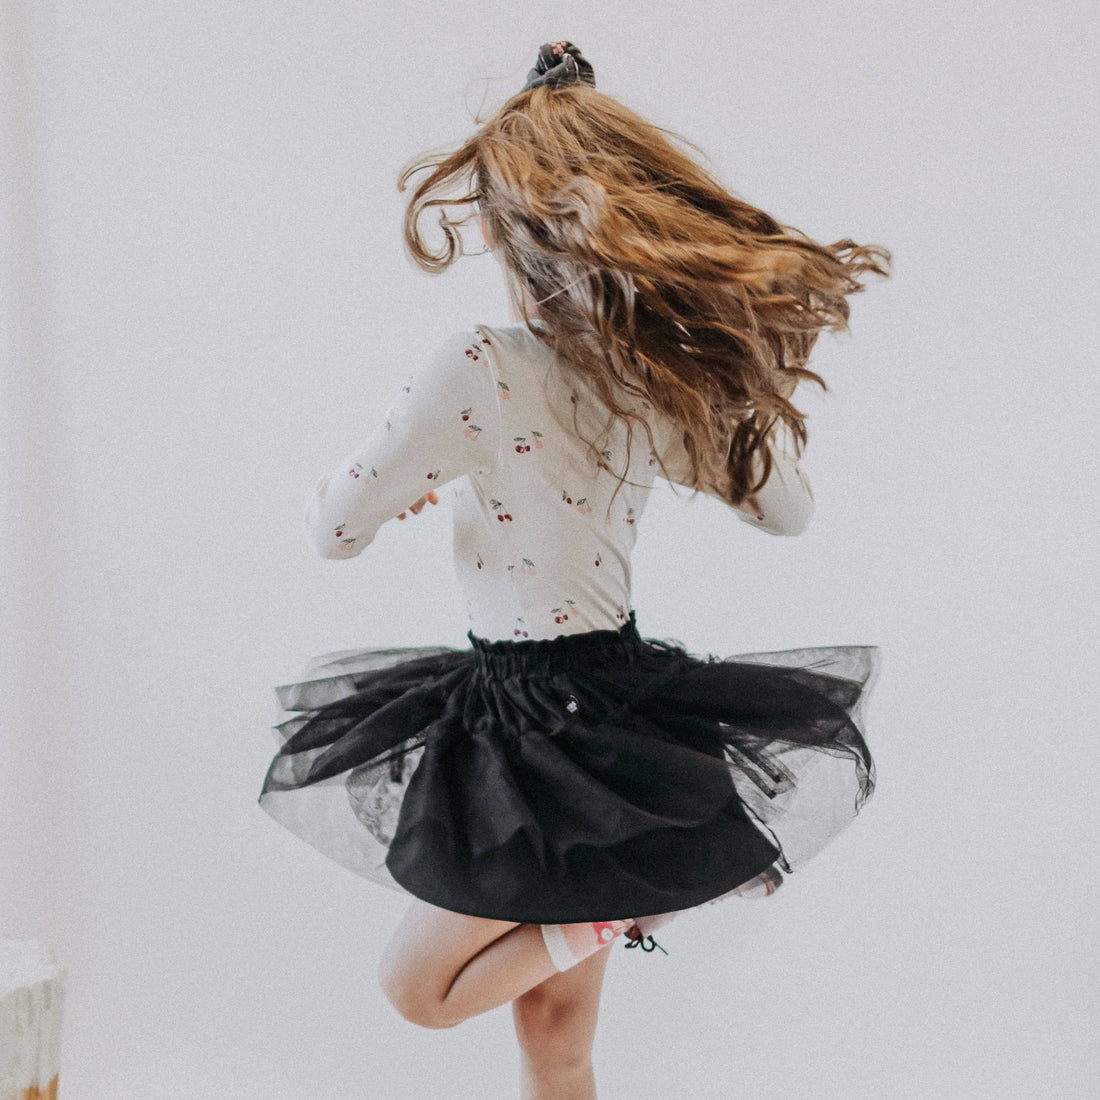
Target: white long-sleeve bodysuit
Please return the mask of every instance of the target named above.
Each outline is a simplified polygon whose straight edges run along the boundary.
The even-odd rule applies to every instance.
[[[670,481],[687,485],[691,473],[680,430],[639,400],[633,404],[652,427],[653,447],[643,426],[635,425],[628,449],[626,425],[609,419],[601,400],[582,378],[557,363],[554,351],[524,325],[478,328],[449,338],[421,370],[411,376],[377,428],[337,468],[321,478],[305,509],[304,525],[319,554],[335,559],[355,557],[369,545],[379,527],[427,493],[450,483],[454,492],[454,562],[473,634],[489,640],[544,639],[583,631],[620,628],[630,612],[631,555],[641,514],[663,463]],[[739,518],[772,534],[797,534],[806,526],[813,508],[812,491],[793,454],[772,443],[773,469],[753,508],[737,508]],[[629,453],[627,480],[618,486]]]

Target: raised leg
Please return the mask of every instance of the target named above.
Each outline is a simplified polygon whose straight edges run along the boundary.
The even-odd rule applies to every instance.
[[[545,946],[540,926],[466,916],[441,909],[417,899],[413,902],[383,954],[379,975],[383,990],[402,1016],[425,1027],[444,1028],[509,1002],[558,973]]]
[[[558,973],[513,1000],[513,1016],[521,1051],[521,1100],[595,1100],[596,1095],[591,1056],[603,980],[609,957],[609,951],[601,950],[567,971]]]

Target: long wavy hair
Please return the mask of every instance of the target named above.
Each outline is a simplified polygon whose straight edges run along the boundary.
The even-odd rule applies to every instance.
[[[412,258],[427,272],[441,273],[463,254],[461,228],[478,213],[511,281],[513,296],[532,332],[553,345],[562,359],[591,382],[612,416],[650,427],[632,408],[640,397],[681,426],[695,486],[739,505],[762,487],[772,470],[767,440],[780,423],[787,425],[798,455],[807,441],[805,417],[787,398],[799,378],[827,385],[806,363],[820,331],[848,328],[848,296],[865,289],[859,278],[870,272],[887,276],[891,254],[879,245],[860,246],[847,238],[824,246],[729,193],[676,144],[688,144],[587,84],[535,87],[513,96],[456,151],[421,155],[402,169],[397,187],[404,193],[413,177],[426,171],[408,199],[404,235]],[[422,214],[439,207],[443,242],[433,250],[420,232]],[[549,333],[531,324],[533,317],[545,323]]]

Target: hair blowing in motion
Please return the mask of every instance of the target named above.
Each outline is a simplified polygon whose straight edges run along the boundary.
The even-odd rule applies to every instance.
[[[861,291],[866,274],[887,275],[891,256],[885,248],[844,239],[825,246],[731,194],[680,148],[677,138],[584,81],[528,87],[510,99],[453,153],[420,157],[402,171],[398,185],[404,191],[418,175],[406,209],[405,238],[411,257],[428,272],[441,272],[462,255],[461,228],[477,209],[510,276],[530,294],[523,314],[546,321],[560,356],[593,381],[611,414],[630,420],[623,394],[643,396],[682,427],[696,485],[738,505],[767,482],[772,462],[764,444],[779,419],[788,427],[799,455],[807,437],[804,416],[787,397],[795,380],[825,381],[805,365],[820,331],[848,328],[848,296]],[[443,241],[433,249],[422,231],[422,215],[439,207]]]

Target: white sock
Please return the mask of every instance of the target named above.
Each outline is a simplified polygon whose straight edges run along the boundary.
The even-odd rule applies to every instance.
[[[565,971],[597,951],[609,945],[634,922],[624,920],[605,922],[585,922],[569,924],[540,924],[544,944],[557,971]]]

